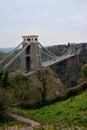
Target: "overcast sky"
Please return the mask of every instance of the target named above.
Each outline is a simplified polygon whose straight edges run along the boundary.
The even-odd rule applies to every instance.
[[[72,42],[87,42],[87,0],[0,0],[0,47],[8,47],[17,46],[22,40],[21,36],[24,35],[30,35],[34,34],[39,35],[39,41],[44,45],[52,45],[65,43]]]

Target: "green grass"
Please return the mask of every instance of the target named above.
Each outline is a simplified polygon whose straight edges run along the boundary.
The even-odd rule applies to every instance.
[[[73,125],[71,124],[76,125],[85,126],[87,129],[87,91],[84,92],[74,97],[72,97],[65,101],[61,101],[51,105],[43,107],[44,108],[33,110],[17,109],[16,110],[17,113],[23,116],[25,116],[33,119],[41,123],[42,124],[52,124],[56,126],[56,125],[59,126],[63,124],[66,125]]]
[[[22,126],[26,125],[27,126],[31,126],[31,124],[30,123],[26,123],[21,121],[15,120],[10,120],[12,121],[3,122],[5,123],[0,123],[0,127],[9,126],[13,126],[18,125]]]
[[[13,121],[9,121],[2,123],[0,123],[0,130],[10,130],[9,126],[10,128],[10,126],[14,127],[14,129],[18,130],[24,126],[28,126],[28,127],[32,125],[29,123],[21,122],[23,121],[11,120]]]

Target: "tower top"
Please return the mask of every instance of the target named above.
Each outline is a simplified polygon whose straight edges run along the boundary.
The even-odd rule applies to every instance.
[[[25,35],[27,36],[22,36],[23,40],[24,43],[31,42],[31,41],[34,42],[38,42],[38,37],[40,36],[34,35]]]

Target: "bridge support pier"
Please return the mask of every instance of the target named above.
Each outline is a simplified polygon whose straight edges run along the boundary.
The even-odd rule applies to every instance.
[[[41,65],[41,57],[39,47],[38,36],[34,35],[30,35],[28,36],[21,36],[23,37],[23,41],[22,48],[26,48],[23,52],[21,56],[21,70],[26,73],[29,73],[31,71],[36,71],[40,69]]]

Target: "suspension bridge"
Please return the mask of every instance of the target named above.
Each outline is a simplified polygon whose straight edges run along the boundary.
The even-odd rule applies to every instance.
[[[69,48],[62,56],[58,56],[54,54],[46,48],[41,44],[40,43],[38,40],[38,36],[34,35],[31,35],[27,36],[23,36],[23,42],[21,43],[14,49],[5,56],[5,58],[3,58],[0,62],[0,68],[6,69],[7,70],[11,72],[16,71],[14,70],[19,70],[23,72],[24,73],[30,73],[30,72],[39,70],[42,66],[43,69],[43,67],[45,68],[50,66],[54,64],[62,61],[69,58],[79,54],[80,50],[77,50],[75,44],[71,44]]]

